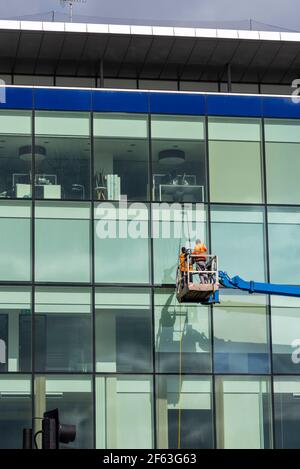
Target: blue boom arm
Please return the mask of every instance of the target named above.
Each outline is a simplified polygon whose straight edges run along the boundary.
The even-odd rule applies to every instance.
[[[286,296],[293,297],[300,297],[300,286],[297,286],[280,284],[264,283],[252,281],[244,281],[241,277],[237,276],[231,277],[225,272],[219,270],[219,282],[223,287],[233,289],[237,289],[245,291],[249,293],[256,293],[265,294]]]

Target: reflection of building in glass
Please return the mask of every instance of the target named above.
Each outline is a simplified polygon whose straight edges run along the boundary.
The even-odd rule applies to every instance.
[[[192,247],[199,237],[218,258],[220,269],[250,279],[300,285],[299,261],[300,255],[300,105],[286,97],[266,94],[290,94],[289,74],[279,52],[283,44],[292,64],[296,62],[299,38],[282,32],[268,37],[259,32],[226,31],[227,39],[201,30],[182,31],[172,27],[167,36],[152,26],[145,32],[128,27],[127,33],[83,25],[86,32],[76,32],[76,25],[59,32],[56,24],[43,23],[43,31],[36,30],[31,40],[34,47],[27,47],[28,36],[17,29],[32,27],[22,23],[14,30],[0,30],[3,47],[0,51],[5,82],[5,99],[0,99],[0,448],[21,447],[21,428],[31,426],[32,417],[39,417],[47,410],[58,407],[62,421],[77,424],[77,438],[69,447],[82,448],[300,448],[300,366],[297,353],[299,345],[300,303],[298,299],[251,295],[221,290],[220,305],[177,304],[175,292],[176,269],[181,246]],[[99,203],[108,202],[106,223],[113,222],[116,236],[99,237]],[[137,214],[122,209],[124,197],[130,203],[141,203],[139,221],[143,226],[143,237],[129,236]],[[19,44],[17,55],[12,53],[9,44]],[[151,237],[152,220],[156,220],[156,235]],[[74,60],[74,39],[80,52]],[[226,73],[231,59],[231,74]]]

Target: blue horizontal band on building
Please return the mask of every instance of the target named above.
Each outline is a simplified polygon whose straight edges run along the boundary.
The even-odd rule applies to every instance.
[[[33,89],[29,88],[21,88],[23,87],[18,88],[14,87],[15,88],[2,88],[1,91],[0,109],[32,109],[34,105],[33,96]]]
[[[195,115],[204,115],[205,113],[206,105],[205,101],[207,96],[203,95],[195,94],[173,93],[153,93],[149,93],[150,101],[150,107],[149,112],[156,114],[172,114]]]
[[[90,111],[92,107],[92,101],[91,99],[92,93],[88,90],[66,89],[52,88],[49,89],[45,88],[42,88],[33,90],[34,96],[34,109],[52,110],[73,111]]]
[[[263,113],[263,98],[259,96],[221,95],[206,95],[206,102],[207,106],[206,110],[208,115],[230,116],[249,117],[262,117]]]
[[[122,92],[118,91],[92,91],[92,110],[101,112],[118,112],[149,113],[149,94],[141,92],[130,92],[126,91]]]
[[[6,87],[1,91],[0,109],[26,109],[68,111],[124,112],[139,113],[194,115],[203,115],[249,117],[296,118],[300,118],[300,102],[290,97],[282,97],[239,95],[183,93],[140,91],[98,90],[55,88]]]
[[[289,97],[283,97],[277,98],[265,97],[263,101],[263,113],[264,117],[285,118],[300,118],[300,98],[298,103],[296,97],[295,102]]]

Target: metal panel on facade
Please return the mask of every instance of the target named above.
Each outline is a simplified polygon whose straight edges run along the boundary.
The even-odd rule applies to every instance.
[[[92,108],[94,111],[113,112],[127,112],[146,113],[149,111],[148,100],[148,92],[131,92],[105,91],[99,90],[92,92]]]
[[[254,96],[214,95],[207,95],[207,114],[212,115],[229,116],[233,116],[258,117],[262,116],[262,98],[258,96]]]
[[[162,93],[150,93],[150,112],[158,114],[172,114],[195,115],[201,115],[205,114],[205,96],[198,94]]]
[[[300,97],[298,102],[295,96],[294,100],[290,97],[263,97],[263,115],[266,117],[291,118],[300,118]]]
[[[33,109],[33,88],[20,88],[0,87],[0,109]]]
[[[38,88],[34,90],[34,100],[36,109],[54,110],[79,111],[91,111],[91,91],[87,90],[71,89],[54,89],[56,88],[46,89]]]

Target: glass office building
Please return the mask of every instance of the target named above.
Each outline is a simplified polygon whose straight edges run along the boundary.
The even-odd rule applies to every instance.
[[[300,40],[298,33],[207,30],[202,29],[0,21],[0,146],[0,448],[21,448],[23,428],[34,426],[35,431],[42,429],[40,419],[45,411],[58,408],[62,422],[77,425],[77,439],[68,447],[113,449],[300,448],[300,299],[281,296],[253,295],[232,290],[221,290],[219,305],[177,304],[175,293],[176,271],[180,246],[192,246],[199,237],[218,258],[220,270],[255,281],[300,285],[300,102],[292,96],[266,96],[267,92],[291,93],[290,83],[294,77]]]
[[[289,98],[244,97],[195,94],[48,89],[7,87],[6,100],[0,111],[0,227],[1,370],[0,381],[0,441],[3,448],[20,447],[22,428],[30,426],[32,417],[41,417],[45,410],[58,407],[63,421],[77,425],[77,438],[70,446],[77,448],[276,448],[299,447],[298,432],[300,424],[300,381],[299,346],[300,300],[221,290],[221,303],[213,306],[177,304],[175,296],[175,280],[178,252],[181,245],[193,245],[197,236],[206,241],[211,253],[218,255],[220,268],[248,279],[295,284],[300,282],[298,261],[300,245],[299,189],[300,107]],[[161,234],[171,212],[184,205],[188,207],[191,231],[181,230],[166,237]],[[106,224],[114,226],[115,236],[101,236],[101,204],[106,207]],[[139,237],[132,227],[137,213],[123,208],[124,195],[129,207],[139,207]],[[158,232],[154,237],[151,226],[156,216]],[[122,236],[121,225],[127,230],[128,236]]]

